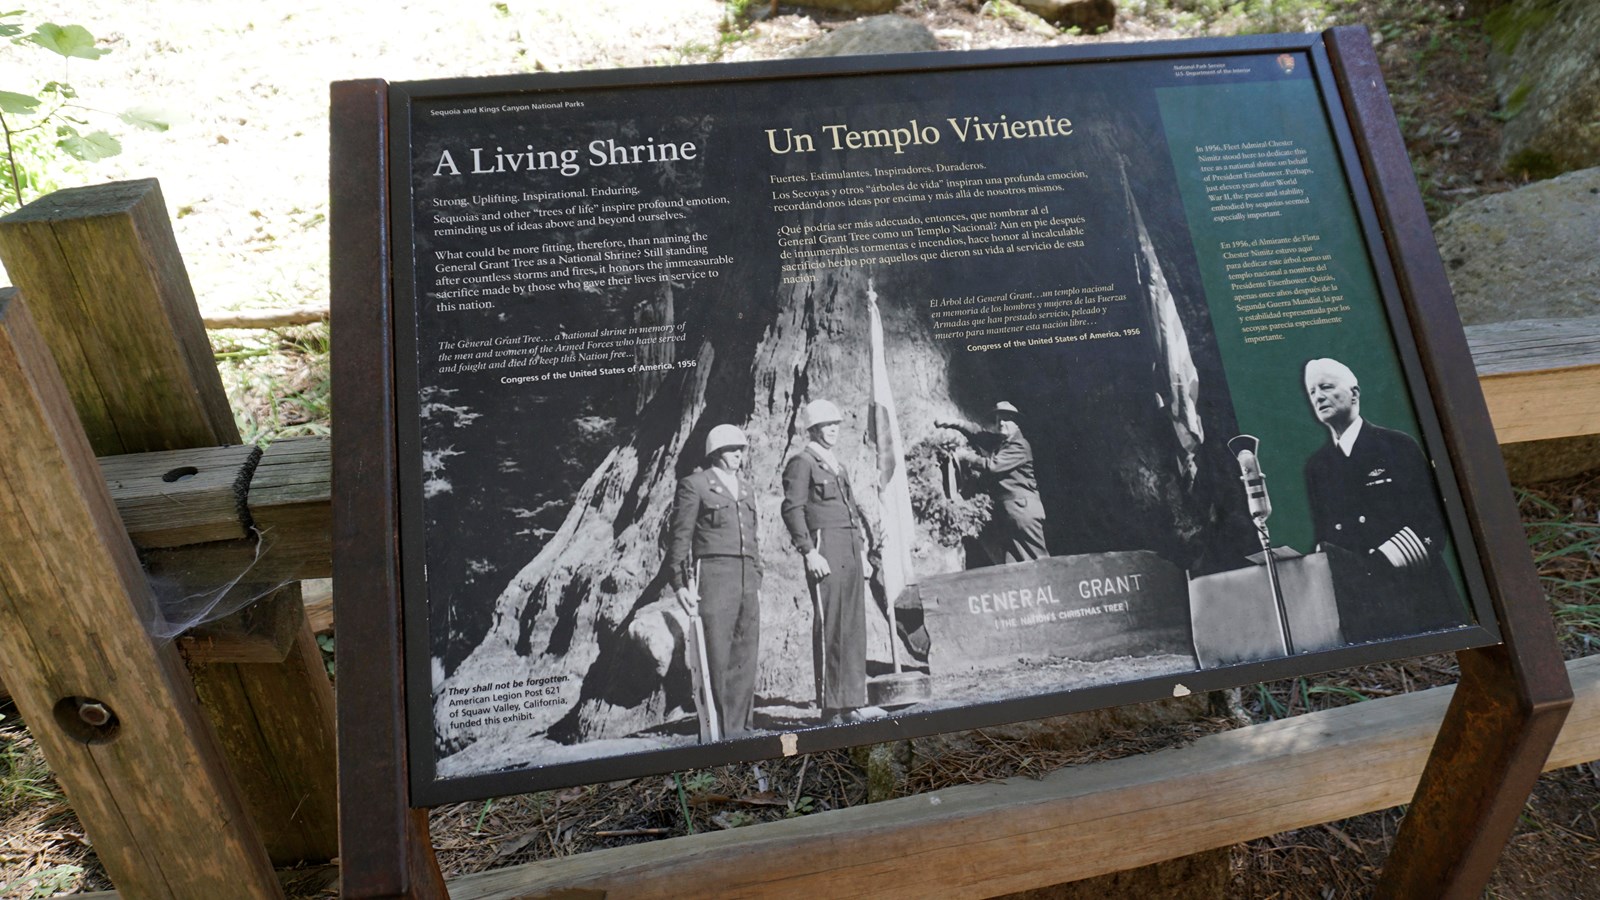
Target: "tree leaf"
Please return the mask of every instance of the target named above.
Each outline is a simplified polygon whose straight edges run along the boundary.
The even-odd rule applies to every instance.
[[[17,115],[26,115],[36,112],[40,102],[38,98],[28,95],[0,90],[0,112]]]
[[[58,95],[62,98],[68,100],[77,98],[77,91],[68,83],[56,81],[49,81],[40,89],[40,93],[48,94],[53,93]]]
[[[0,37],[10,37],[21,33],[23,29],[22,26],[12,23],[0,23]]]
[[[124,123],[143,129],[159,132],[165,132],[169,130],[170,124],[165,115],[158,111],[146,108],[134,108],[121,113],[119,117]]]
[[[90,32],[82,26],[76,25],[59,26],[53,23],[45,23],[40,26],[26,39],[62,56],[71,58],[96,59],[110,51],[96,46],[96,40]]]
[[[59,148],[77,159],[85,161],[95,161],[120,154],[122,148],[116,138],[104,131],[96,131],[86,135],[79,135],[74,131],[69,135],[61,137],[56,143]]]

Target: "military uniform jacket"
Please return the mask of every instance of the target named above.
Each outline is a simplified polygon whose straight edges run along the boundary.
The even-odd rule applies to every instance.
[[[1037,496],[1038,490],[1034,470],[1034,454],[1028,441],[1020,434],[1005,439],[1000,447],[991,455],[979,456],[973,466],[985,475],[993,498],[998,502]]]
[[[741,484],[740,496],[735,500],[719,477],[708,469],[701,469],[679,481],[670,527],[667,555],[669,577],[674,588],[686,587],[694,576],[694,560],[707,557],[747,557],[760,565],[757,512],[754,494],[747,484]]]
[[[1440,561],[1445,539],[1445,527],[1434,487],[1432,470],[1416,442],[1406,434],[1364,421],[1348,458],[1331,442],[1322,446],[1306,461],[1305,480],[1311,507],[1316,542],[1333,544],[1362,556],[1394,538],[1408,557],[1432,563]]]
[[[832,528],[860,529],[865,532],[865,525],[847,479],[842,472],[833,470],[808,447],[789,460],[783,476],[785,494],[781,515],[795,548],[803,554],[816,548],[811,535],[817,531]],[[863,532],[862,539],[867,542],[867,535]]]

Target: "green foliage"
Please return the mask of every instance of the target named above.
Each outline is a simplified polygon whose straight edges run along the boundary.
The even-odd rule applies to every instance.
[[[1519,3],[1508,3],[1495,9],[1486,16],[1483,23],[1485,32],[1489,35],[1496,53],[1510,56],[1527,33],[1542,28],[1554,16],[1556,3],[1552,0],[1526,0]]]
[[[318,634],[316,639],[325,668],[330,678],[336,677],[335,645],[335,640],[332,635]]]
[[[42,22],[28,31],[21,19],[23,11],[0,12],[0,35],[20,50],[57,58],[42,60],[26,70],[41,73],[58,68],[62,78],[3,86],[22,90],[0,90],[0,130],[5,138],[1,163],[0,213],[56,188],[55,174],[71,161],[94,162],[121,153],[121,142],[110,132],[91,123],[108,115],[78,103],[78,91],[65,79],[71,59],[95,60],[109,52],[88,29],[80,25]],[[147,110],[121,114],[120,121],[133,127],[164,131],[168,125]]]
[[[1524,525],[1541,583],[1551,608],[1560,638],[1570,654],[1589,655],[1600,651],[1600,521],[1591,505],[1565,509],[1532,491],[1521,491],[1519,499]]]
[[[716,785],[716,775],[709,771],[696,771],[687,778],[683,780],[682,785],[690,794],[696,795],[705,793]]]
[[[25,729],[18,723],[0,731],[0,817],[6,817],[19,808],[38,802],[55,803],[65,801],[40,749]]]
[[[84,868],[74,865],[57,865],[8,882],[0,882],[0,896],[30,900],[41,900],[76,891],[81,885]]]
[[[53,23],[45,23],[38,26],[34,32],[21,40],[35,44],[61,56],[70,58],[97,59],[110,51],[97,46],[97,41],[87,29],[78,25],[59,26]]]
[[[330,339],[327,327],[319,324],[264,331],[212,332],[213,354],[245,442],[266,444],[281,438],[328,435],[331,423],[331,398]]]

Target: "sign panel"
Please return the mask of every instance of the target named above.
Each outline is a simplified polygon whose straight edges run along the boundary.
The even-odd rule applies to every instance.
[[[964,728],[1496,641],[1482,579],[1398,299],[1381,291],[1388,265],[1316,35],[1206,45],[988,54],[813,62],[396,85],[391,93],[410,751],[417,805]]]

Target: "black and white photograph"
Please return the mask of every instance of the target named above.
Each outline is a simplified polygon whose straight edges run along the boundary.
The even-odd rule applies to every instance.
[[[891,727],[930,733],[1219,686],[1233,667],[1304,656],[1310,672],[1341,650],[1468,628],[1479,620],[1458,560],[1465,547],[1375,272],[1310,60],[1301,53],[1073,65],[1004,66],[833,77],[452,93],[448,84],[407,85],[404,169],[396,168],[403,299],[400,371],[410,731],[424,786],[487,778],[533,788],[849,743]]]

